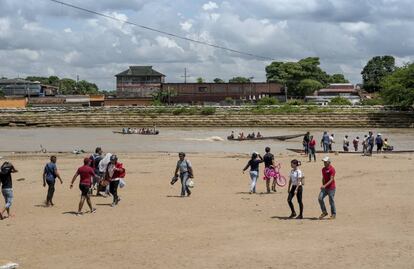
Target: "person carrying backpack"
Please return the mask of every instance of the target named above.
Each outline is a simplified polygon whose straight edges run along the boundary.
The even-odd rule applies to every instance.
[[[95,149],[95,153],[90,156],[90,167],[94,169],[95,175],[93,179],[91,192],[94,189],[98,190],[97,191],[96,195],[98,196],[100,195],[99,188],[99,184],[102,179],[103,175],[103,174],[99,169],[99,165],[100,161],[104,158],[102,156],[103,152],[100,146]]]

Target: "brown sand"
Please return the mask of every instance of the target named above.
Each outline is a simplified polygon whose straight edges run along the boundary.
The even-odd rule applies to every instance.
[[[14,175],[14,187],[15,199],[13,207],[14,218],[0,221],[1,240],[0,245],[0,258],[17,262],[23,268],[301,268],[414,268],[414,198],[412,194],[414,187],[414,155],[383,155],[370,158],[358,156],[332,156],[337,172],[337,220],[320,221],[315,219],[320,213],[317,197],[319,192],[321,161],[302,164],[302,170],[307,178],[304,192],[305,220],[285,220],[290,213],[286,200],[287,188],[280,189],[276,194],[247,195],[249,179],[248,174],[242,175],[241,170],[247,160],[247,156],[189,154],[195,168],[196,184],[192,198],[178,198],[180,184],[171,187],[169,183],[176,160],[175,154],[119,154],[127,169],[127,186],[119,191],[122,200],[117,208],[109,208],[110,198],[92,198],[98,212],[78,217],[70,213],[76,211],[80,193],[77,188],[69,191],[69,182],[75,170],[81,162],[83,156],[58,156],[58,166],[64,181],[64,185],[57,184],[53,208],[42,207],[46,192],[41,183],[42,168],[48,157],[18,156],[8,157],[20,172]],[[282,171],[286,176],[290,159],[300,156],[292,154],[277,157],[284,167]],[[259,193],[265,190],[265,183],[260,179],[258,187]]]

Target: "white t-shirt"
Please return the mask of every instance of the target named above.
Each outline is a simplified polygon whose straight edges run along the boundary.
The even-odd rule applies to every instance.
[[[297,186],[299,183],[299,178],[303,178],[303,174],[301,170],[297,169],[298,170],[292,170],[290,174],[290,178],[292,183],[292,185]]]
[[[179,167],[180,174],[181,173],[189,172],[189,168],[192,168],[191,162],[188,160],[182,160],[184,161],[178,160],[177,165],[177,167]]]

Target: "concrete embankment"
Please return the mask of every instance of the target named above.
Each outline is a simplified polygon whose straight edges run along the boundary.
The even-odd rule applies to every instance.
[[[208,109],[195,107],[187,108],[132,107],[117,107],[105,108],[37,108],[15,109],[0,109],[0,126],[8,127],[106,127],[123,126],[146,127],[154,125],[161,127],[230,127],[234,126],[283,127],[373,127],[396,128],[414,128],[414,112],[393,111],[382,108],[363,107],[353,108],[332,108],[298,107],[286,109],[286,107],[269,107],[263,108],[251,107],[233,107]]]

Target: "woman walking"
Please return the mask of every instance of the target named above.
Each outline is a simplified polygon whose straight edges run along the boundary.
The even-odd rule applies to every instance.
[[[296,217],[298,219],[302,219],[303,217],[303,208],[302,197],[304,181],[304,177],[302,171],[298,168],[301,164],[301,162],[295,159],[291,161],[292,172],[291,170],[290,177],[288,191],[289,195],[287,201],[291,210],[291,214],[288,218],[292,218]],[[300,210],[300,211],[299,215],[297,215],[293,205],[292,200],[295,195],[296,195]]]
[[[112,155],[110,158],[110,162],[107,167],[107,172],[106,174],[110,182],[109,187],[110,185],[109,190],[111,194],[113,197],[113,203],[110,205],[113,207],[117,205],[120,200],[119,196],[118,195],[118,188],[120,180],[125,177],[125,169],[123,168],[123,164],[118,162],[118,159],[116,155]]]
[[[259,176],[259,164],[263,162],[263,158],[258,153],[254,152],[253,154],[252,152],[251,158],[243,170],[243,174],[250,166],[250,175],[251,181],[250,190],[250,194],[255,193],[256,193],[256,188],[257,180]]]

